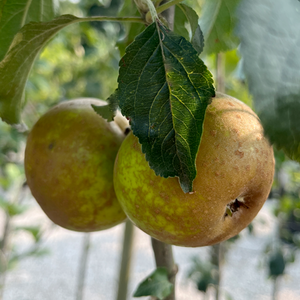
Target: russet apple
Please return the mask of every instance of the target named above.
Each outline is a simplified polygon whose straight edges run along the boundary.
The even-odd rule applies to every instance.
[[[85,98],[63,102],[52,108],[37,121],[28,136],[25,154],[25,171],[28,185],[34,197],[49,218],[55,223],[69,230],[88,232],[106,229],[125,221],[126,217],[115,195],[113,184],[113,167],[117,152],[125,136],[123,132],[115,122],[108,122],[101,117],[92,109],[91,104],[100,106],[107,103],[103,101],[94,99]]]
[[[194,247],[211,245],[225,240],[236,235],[250,223],[258,213],[268,196],[272,185],[274,172],[274,161],[273,150],[263,133],[263,129],[258,117],[247,105],[236,99],[218,92],[208,107],[206,113],[202,138],[196,160],[197,175],[193,183],[193,193],[184,193],[179,184],[178,178],[163,178],[155,175],[154,171],[149,167],[137,138],[132,133],[127,136],[119,150],[114,169],[114,183],[116,194],[123,209],[131,221],[142,230],[156,239],[173,245]]]

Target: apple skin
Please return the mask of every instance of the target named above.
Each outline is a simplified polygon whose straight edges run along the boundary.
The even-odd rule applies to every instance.
[[[203,135],[196,160],[197,176],[193,183],[194,192],[185,194],[180,187],[178,178],[164,178],[155,175],[154,171],[149,167],[137,138],[132,133],[127,136],[119,150],[115,163],[114,174],[114,183],[116,194],[123,209],[131,221],[139,228],[156,239],[166,243],[180,246],[195,247],[211,245],[223,241],[236,235],[250,223],[258,213],[268,196],[272,185],[274,173],[274,160],[273,151],[268,141],[263,135],[263,129],[257,116],[249,107],[239,100],[223,94],[218,93],[206,110]],[[232,215],[225,214],[231,206]],[[236,198],[238,204],[233,204]]]
[[[52,108],[37,121],[28,136],[25,154],[25,171],[27,182],[32,194],[46,214],[53,222],[69,230],[86,232],[97,231],[109,228],[124,221],[126,217],[115,195],[113,184],[113,170],[115,158],[119,148],[125,136],[119,126],[114,122],[108,122],[98,115],[92,108],[90,104],[101,105],[107,104],[103,101],[89,98],[63,102]]]

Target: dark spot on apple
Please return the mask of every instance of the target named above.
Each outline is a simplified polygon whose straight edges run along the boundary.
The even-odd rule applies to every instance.
[[[243,208],[249,209],[249,207],[242,201],[238,199],[236,199],[228,204],[227,204],[225,212],[224,217],[231,216],[236,212],[238,211],[240,207],[245,207]]]
[[[233,153],[235,153],[235,155],[239,156],[241,158],[245,157],[244,156],[244,152],[240,151],[241,150],[237,150]]]
[[[124,135],[128,135],[131,131],[130,127],[127,127],[124,132]]]
[[[54,142],[53,142],[49,144],[48,147],[49,150],[52,150],[54,146]]]

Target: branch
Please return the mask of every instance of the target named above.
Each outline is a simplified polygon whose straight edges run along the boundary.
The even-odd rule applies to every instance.
[[[80,19],[75,21],[74,23],[86,21],[107,21],[124,22],[133,22],[145,24],[147,23],[141,18],[139,17],[119,17],[101,16],[94,16],[96,17],[92,17],[80,18]]]
[[[174,287],[173,292],[164,300],[175,300],[175,283],[176,275],[178,271],[178,267],[174,262],[173,254],[172,250],[172,246],[159,241],[153,238],[151,238],[152,243],[152,247],[154,252],[156,264],[157,267],[164,267],[167,269],[169,276],[169,280],[173,285]]]
[[[77,287],[76,300],[81,300],[83,299],[84,285],[86,276],[87,266],[87,261],[90,248],[90,233],[85,233],[83,237],[82,251],[80,261],[78,274],[77,283]]]
[[[179,3],[183,1],[184,0],[172,0],[163,4],[156,8],[158,9],[156,10],[158,14],[159,14],[173,6],[174,6]]]
[[[134,226],[131,221],[127,220],[126,223],[124,232],[123,247],[122,257],[119,275],[119,284],[118,289],[117,300],[121,300],[126,299],[128,286],[129,277],[131,265],[132,252],[134,235]]]

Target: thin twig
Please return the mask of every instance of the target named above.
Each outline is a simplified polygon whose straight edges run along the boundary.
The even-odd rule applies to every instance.
[[[173,6],[176,6],[174,5],[178,4],[184,0],[173,0],[168,2],[167,2],[163,4],[158,7],[157,8],[157,13],[159,14]]]
[[[134,22],[141,23],[145,24],[145,22],[142,18],[138,17],[119,17],[101,16],[93,16],[95,17],[91,17],[81,18],[77,20],[73,21],[73,23],[75,23],[85,21],[104,21],[121,22]]]
[[[82,251],[80,261],[78,276],[77,281],[77,287],[76,300],[82,300],[83,298],[84,291],[84,287],[86,275],[87,266],[87,262],[90,246],[90,233],[86,233],[83,238]]]
[[[116,300],[126,300],[127,296],[127,293],[129,277],[131,266],[132,252],[134,237],[134,226],[131,221],[127,220],[125,227],[124,233],[122,258],[121,263],[119,275],[119,283],[117,296]]]
[[[211,262],[217,269],[215,276],[216,283],[214,287],[215,289],[215,299],[218,300],[220,299],[220,290],[222,271],[223,259],[224,253],[223,244],[221,243],[214,245],[211,248]]]

